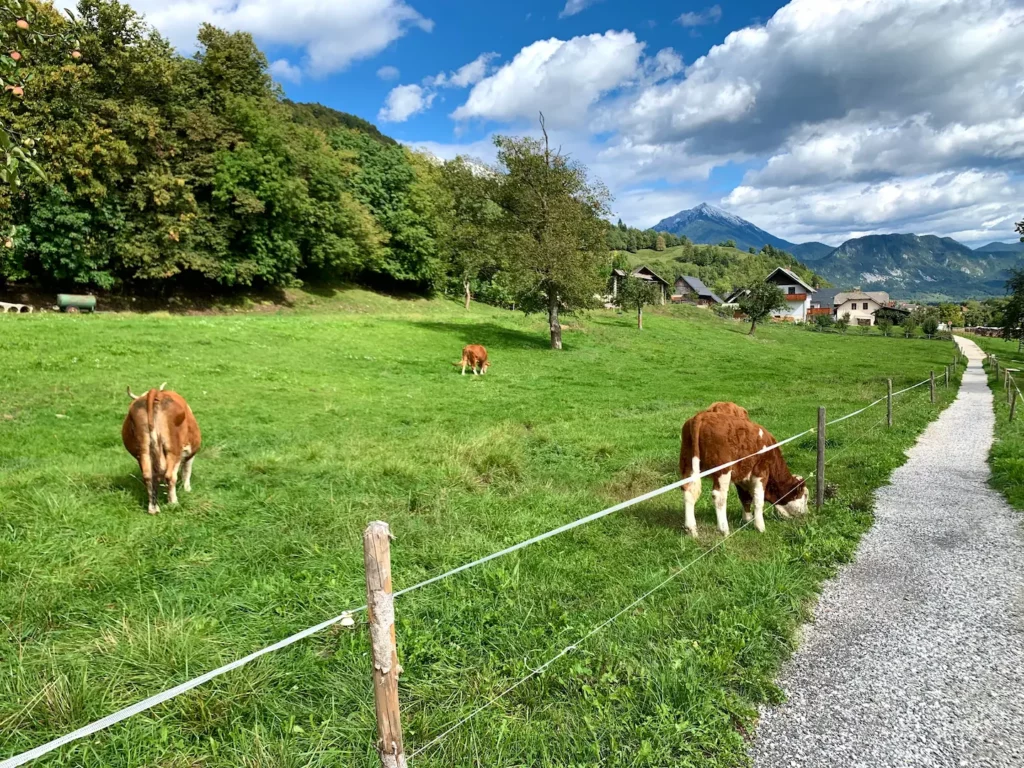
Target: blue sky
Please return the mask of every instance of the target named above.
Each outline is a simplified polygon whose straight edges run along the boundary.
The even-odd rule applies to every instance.
[[[671,2],[649,0],[536,0],[485,4],[451,0],[133,0],[135,6],[184,52],[190,51],[200,21],[252,32],[272,62],[271,71],[292,100],[317,102],[365,117],[410,146],[446,158],[462,153],[491,162],[493,133],[536,132],[536,113],[544,111],[552,138],[607,183],[615,196],[614,210],[631,224],[646,226],[705,199],[792,241],[822,240],[836,245],[849,237],[891,231],[949,235],[971,244],[1014,239],[1013,222],[1024,216],[1024,0],[738,0]]]

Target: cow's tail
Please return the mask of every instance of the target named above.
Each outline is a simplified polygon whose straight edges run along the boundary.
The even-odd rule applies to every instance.
[[[159,416],[158,411],[159,405],[158,396],[161,390],[151,389],[147,392],[146,401],[147,422],[149,433],[149,449],[152,462],[154,478],[162,477],[165,472],[165,463],[163,447],[161,443],[161,432],[157,420]]]

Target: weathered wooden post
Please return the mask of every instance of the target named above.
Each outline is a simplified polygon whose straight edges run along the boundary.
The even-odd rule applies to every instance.
[[[1012,422],[1015,417],[1015,411],[1018,397],[1016,389],[1014,389],[1010,405],[1009,417],[1009,421]]]
[[[887,425],[890,429],[893,424],[893,397],[892,380],[888,378],[887,383]]]
[[[931,402],[933,405],[936,401],[935,373],[933,369],[930,373],[930,386]]]
[[[945,366],[945,388],[948,389],[949,387],[950,370],[950,366]]]
[[[995,375],[998,381],[998,379],[1000,371],[999,368],[999,363],[998,358],[993,356],[993,358],[995,369]]]
[[[820,406],[818,410],[817,449],[816,488],[816,507],[819,512],[822,509],[824,501],[825,481],[825,457],[826,435],[826,407]]]
[[[369,524],[363,536],[368,615],[370,629],[373,670],[373,681],[378,737],[377,746],[383,768],[406,768],[407,764],[403,742],[398,695],[398,678],[401,668],[398,662],[395,629],[395,619],[390,557],[390,541],[392,537],[387,522],[376,521]]]

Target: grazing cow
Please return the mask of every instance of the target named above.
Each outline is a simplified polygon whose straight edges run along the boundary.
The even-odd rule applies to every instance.
[[[807,514],[808,492],[802,477],[791,475],[779,448],[763,453],[758,451],[777,442],[769,432],[749,419],[745,410],[731,403],[716,403],[712,408],[697,414],[683,425],[680,459],[680,476],[696,478],[682,486],[685,502],[685,528],[696,538],[695,505],[701,493],[701,479],[694,477],[702,471],[741,459],[738,463],[710,475],[713,485],[712,493],[720,532],[728,534],[727,499],[730,482],[735,484],[744,510],[743,518],[746,523],[753,517],[755,529],[764,532],[763,508],[765,499],[774,504],[783,517]]]
[[[148,493],[148,513],[158,514],[158,491],[161,480],[167,484],[169,504],[177,504],[176,487],[179,469],[184,461],[183,473],[184,490],[190,493],[192,464],[201,444],[201,433],[191,409],[185,400],[175,392],[164,390],[164,384],[158,389],[151,389],[142,396],[135,396],[128,387],[128,396],[133,400],[122,427],[122,438],[124,446],[138,461]]]
[[[480,375],[485,374],[490,364],[485,346],[472,344],[464,347],[461,360],[453,364],[462,367],[462,375],[465,375],[466,367],[470,367],[474,375],[478,374],[478,366]]]

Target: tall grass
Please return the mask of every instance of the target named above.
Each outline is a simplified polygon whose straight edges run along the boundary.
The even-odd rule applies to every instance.
[[[932,342],[818,334],[775,325],[747,338],[745,327],[688,307],[657,310],[639,333],[628,315],[597,313],[572,323],[563,354],[549,352],[542,320],[476,306],[470,314],[446,302],[399,302],[353,291],[338,303],[310,301],[313,311],[194,317],[112,315],[1,317],[0,438],[0,756],[14,754],[363,602],[361,531],[369,520],[384,519],[392,526],[395,585],[399,588],[675,479],[681,423],[714,400],[736,400],[779,439],[814,426],[818,404],[840,416],[882,395],[889,376],[898,390],[948,363],[951,346]],[[782,696],[772,680],[821,582],[852,557],[858,538],[871,522],[873,492],[905,458],[904,451],[955,391],[931,406],[924,386],[897,401],[895,428],[885,429],[883,406],[834,427],[829,436],[829,499],[823,511],[799,522],[769,519],[765,536],[746,529],[586,644],[417,759],[423,766],[721,766],[742,764],[757,704]],[[684,537],[681,496],[674,492],[402,598],[397,605],[404,731],[410,752],[718,541],[707,492],[698,506],[699,542]],[[326,631],[47,758],[49,766],[375,766],[373,709],[365,626]],[[190,496],[150,518],[137,468],[118,440],[128,383],[136,390],[164,382],[189,399],[205,435]],[[484,377],[459,376],[451,363],[469,342],[486,344],[494,365]],[[816,449],[811,437],[785,449],[793,471],[810,474]],[[736,525],[740,509],[733,493],[729,511]]]

